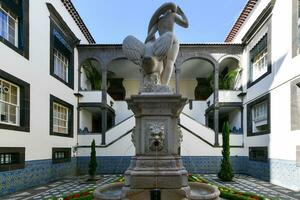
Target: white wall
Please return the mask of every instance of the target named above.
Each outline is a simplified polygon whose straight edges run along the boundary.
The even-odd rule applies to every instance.
[[[50,27],[49,12],[46,5],[47,0],[30,0],[29,5],[30,5],[29,14],[30,25],[29,29],[30,33],[29,38],[30,46],[29,55],[30,59],[28,60],[0,42],[0,53],[1,57],[0,64],[0,68],[10,74],[29,83],[30,85],[30,133],[0,129],[0,147],[26,147],[25,160],[48,159],[52,158],[52,147],[71,147],[75,146],[76,142],[77,117],[76,113],[77,100],[74,95],[74,91],[50,75]],[[49,126],[50,94],[51,94],[71,104],[74,106],[74,138],[70,138],[54,136],[49,136]],[[67,11],[60,0],[52,0],[51,2],[69,26],[76,36],[80,39],[82,43],[87,43],[80,30]],[[75,91],[77,91],[77,52],[75,49],[74,58],[74,73]]]
[[[180,94],[184,97],[185,97],[189,99],[195,99],[194,91],[197,85],[197,81],[195,80],[180,80],[179,82],[179,86]]]
[[[116,101],[114,102],[115,116],[115,124],[117,124],[129,117],[133,115],[133,112],[132,111],[128,109],[128,106],[126,101]]]
[[[244,91],[248,92],[244,100],[244,105],[259,97],[271,92],[271,133],[267,135],[251,137],[246,137],[245,140],[246,150],[248,151],[248,146],[269,146],[269,157],[275,159],[290,160],[295,161],[296,157],[296,145],[300,145],[300,131],[291,131],[291,120],[290,116],[292,112],[290,106],[291,97],[290,88],[290,82],[296,77],[300,77],[300,56],[292,57],[292,35],[292,1],[277,0],[274,7],[271,20],[269,21],[271,29],[271,41],[272,73],[251,87],[247,89],[246,84],[248,80],[247,68],[249,64],[249,52],[253,47],[268,30],[266,26],[258,31],[244,51],[242,65],[244,69],[243,72],[243,77]],[[271,0],[260,0],[257,4],[237,35],[233,42],[240,42],[248,30],[262,11]],[[246,121],[247,117],[247,112],[244,112],[244,126],[247,127]],[[244,134],[246,135],[248,131],[244,128]]]
[[[229,123],[231,131],[234,128],[232,127],[236,127],[238,131],[239,128],[241,128],[241,111],[238,109],[236,109],[232,111],[229,114]]]
[[[137,95],[139,90],[139,86],[140,84],[139,80],[133,80],[125,79],[123,82],[123,86],[125,87],[126,95],[125,99],[126,98],[128,98],[132,95]]]
[[[80,72],[81,70],[81,74],[80,77],[81,75],[80,82],[81,80],[80,86],[82,90],[91,90],[91,85],[86,76],[85,70],[81,67]]]
[[[183,141],[181,145],[181,155],[184,156],[222,156],[221,151],[222,153],[222,148],[214,148],[210,146],[204,142],[188,132],[182,128],[183,136]],[[135,155],[135,150],[133,145],[131,141],[131,133],[106,148],[97,148],[97,156],[130,156]],[[86,137],[83,145],[89,145],[94,138],[97,146],[101,144],[101,135],[95,136],[84,136],[80,135],[79,137]],[[247,156],[246,152],[244,148],[231,148],[231,155],[234,156],[238,155],[239,156]],[[78,156],[90,156],[90,148],[78,148]],[[240,139],[233,137],[234,143],[238,143]]]
[[[184,108],[182,112],[193,118],[197,121],[202,124],[205,124],[205,110],[207,109],[207,105],[206,101],[192,101],[192,107],[191,111],[189,108],[189,104],[187,104]]]
[[[81,109],[80,112],[80,126],[79,126],[82,131],[86,126],[88,129],[90,133],[92,130],[92,113],[84,109]]]

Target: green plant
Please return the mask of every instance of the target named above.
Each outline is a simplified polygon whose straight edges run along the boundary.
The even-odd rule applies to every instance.
[[[84,62],[86,63],[83,64],[83,68],[85,72],[86,77],[91,86],[91,89],[94,90],[101,90],[102,80],[102,76],[101,74],[93,64],[91,59],[88,60]],[[115,73],[111,71],[107,71],[107,80],[114,77],[115,75]]]
[[[234,85],[234,83],[236,79],[238,73],[237,69],[233,69],[235,70],[230,70],[224,75],[220,74],[219,77],[219,89],[224,90],[229,90],[233,89]],[[211,87],[213,91],[214,89],[214,74],[211,74],[207,79]]]
[[[219,88],[224,90],[228,90],[233,89],[234,86],[234,82],[236,78],[238,72],[236,71],[238,70],[229,70],[226,74],[226,75],[220,77],[219,82]]]
[[[85,72],[86,77],[91,86],[91,89],[94,90],[99,90],[101,89],[102,77],[98,70],[96,68],[92,63],[92,60],[87,60],[83,66],[83,68]]]
[[[91,180],[95,179],[96,170],[97,166],[96,156],[95,141],[94,139],[91,144],[91,153],[89,167],[89,171],[90,179],[93,179]]]
[[[221,169],[219,173],[218,172],[218,177],[223,181],[232,181],[232,180],[234,176],[230,160],[230,143],[229,139],[230,135],[229,130],[229,123],[227,122],[226,121],[223,125],[222,137],[223,139],[223,149],[222,154],[223,156],[221,164]]]

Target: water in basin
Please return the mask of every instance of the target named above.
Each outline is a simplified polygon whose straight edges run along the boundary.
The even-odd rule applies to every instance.
[[[211,191],[205,189],[199,188],[191,188],[191,195],[193,196],[206,195],[211,194]]]

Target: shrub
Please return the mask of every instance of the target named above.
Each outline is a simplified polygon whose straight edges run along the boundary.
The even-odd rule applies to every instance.
[[[89,174],[92,180],[93,178],[94,180],[96,173],[97,164],[96,157],[95,141],[95,140],[93,140],[91,144],[91,153],[90,157],[89,170]]]
[[[222,154],[223,156],[221,165],[221,169],[219,173],[218,172],[218,177],[223,181],[232,181],[232,180],[234,176],[230,160],[230,143],[229,139],[230,135],[229,130],[229,126],[228,122],[225,122],[223,125],[222,137],[223,139],[223,149]]]

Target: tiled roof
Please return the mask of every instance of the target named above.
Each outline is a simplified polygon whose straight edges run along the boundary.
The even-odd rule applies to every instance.
[[[83,34],[90,44],[95,44],[95,41],[93,37],[89,31],[85,24],[81,18],[79,14],[75,8],[71,0],[61,0],[65,7],[68,11],[80,29]]]
[[[181,43],[180,45],[181,47],[185,47],[202,46],[242,46],[242,44],[240,43]],[[94,48],[101,47],[122,47],[122,44],[91,44],[93,45],[85,44],[81,44],[77,46],[80,47],[86,47],[91,48],[96,47]]]
[[[227,36],[225,40],[225,42],[232,42],[232,41],[236,35],[239,31],[242,26],[249,15],[258,1],[259,0],[248,0],[248,1],[240,15],[236,21],[234,25],[231,30]]]

